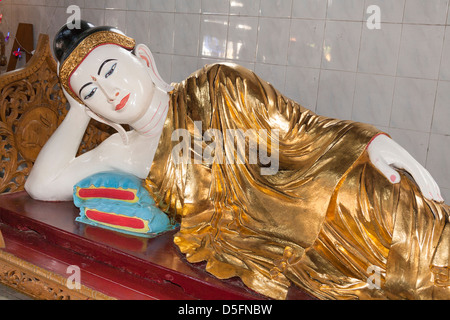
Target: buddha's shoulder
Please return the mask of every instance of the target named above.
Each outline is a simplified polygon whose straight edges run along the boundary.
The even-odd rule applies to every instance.
[[[220,62],[218,63],[209,64],[204,66],[200,69],[192,73],[187,79],[194,78],[201,78],[205,77],[209,79],[213,79],[217,80],[229,78],[237,78],[235,77],[250,79],[256,77],[252,70],[250,70],[240,65],[235,63],[225,62]]]

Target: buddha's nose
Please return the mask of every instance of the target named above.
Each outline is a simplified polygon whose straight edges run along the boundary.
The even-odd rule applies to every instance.
[[[110,97],[109,99],[110,101],[114,101],[116,97],[117,98],[118,97],[120,93],[118,92],[120,91],[116,91],[113,95],[113,96],[112,100]]]
[[[106,96],[106,97],[110,103],[114,102],[116,98],[120,95],[120,91],[117,87],[112,84],[108,83],[105,81],[101,81],[100,79],[96,79],[96,82],[100,88],[104,93]]]

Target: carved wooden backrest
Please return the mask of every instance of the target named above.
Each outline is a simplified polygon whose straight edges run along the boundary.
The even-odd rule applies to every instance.
[[[51,53],[48,35],[40,34],[37,47],[33,56],[24,68],[0,75],[0,193],[21,191],[34,162],[40,150],[65,117],[69,108],[67,101],[61,89],[57,75],[57,64]],[[91,121],[79,150],[80,154],[93,148],[111,134],[110,128],[95,121]]]

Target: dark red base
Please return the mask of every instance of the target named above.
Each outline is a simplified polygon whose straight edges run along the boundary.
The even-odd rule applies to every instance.
[[[174,299],[236,300],[249,299],[267,299],[242,285],[241,279],[220,280],[204,271],[204,264],[189,264],[173,243],[173,236],[176,231],[168,232],[152,239],[135,237],[75,222],[79,212],[72,202],[44,202],[33,200],[24,192],[0,196],[0,227],[5,239],[6,246],[4,250],[37,266],[69,278],[72,273],[67,273],[67,266],[75,265],[81,268],[81,280],[84,285],[115,298],[128,300],[159,299],[165,300]],[[314,298],[295,287],[291,287],[287,299],[309,300]]]

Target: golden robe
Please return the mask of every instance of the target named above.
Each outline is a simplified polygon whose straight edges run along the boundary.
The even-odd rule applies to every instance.
[[[181,220],[180,229],[173,240],[190,263],[206,261],[206,270],[222,280],[237,276],[250,288],[274,299],[285,299],[291,282],[320,299],[418,299],[450,298],[449,273],[449,207],[424,198],[413,181],[402,173],[400,183],[393,185],[371,164],[366,149],[371,140],[381,132],[369,125],[319,116],[280,94],[275,88],[246,69],[232,64],[214,64],[194,73],[172,90],[169,112],[156,154],[146,183],[160,207],[174,219]],[[174,163],[171,151],[181,142],[172,140],[172,131],[186,128],[194,138],[194,121],[202,121],[202,131],[217,129],[224,133],[227,129],[256,130],[264,129],[271,135],[274,129],[278,130],[279,169],[274,175],[262,175],[260,164],[244,163]],[[190,144],[191,160],[198,149],[193,138]],[[254,136],[259,142],[266,141],[270,150],[271,142]],[[208,146],[201,140],[201,151]]]

